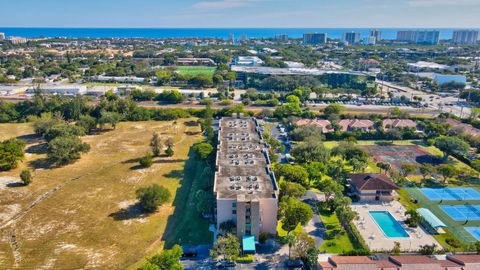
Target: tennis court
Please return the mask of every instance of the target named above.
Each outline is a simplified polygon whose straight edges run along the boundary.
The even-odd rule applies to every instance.
[[[434,201],[447,200],[455,201],[476,200],[480,200],[480,193],[476,190],[472,188],[455,188],[451,187],[449,188],[421,188],[419,189],[429,200]]]
[[[474,238],[480,241],[480,227],[465,227],[465,230],[471,234]]]
[[[480,205],[459,205],[453,206],[441,205],[440,208],[455,221],[465,221],[469,220],[475,221],[480,220]]]

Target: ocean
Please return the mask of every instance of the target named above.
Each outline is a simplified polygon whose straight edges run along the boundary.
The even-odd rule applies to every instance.
[[[47,37],[91,38],[184,38],[188,37],[228,39],[232,33],[236,39],[240,39],[244,34],[248,38],[271,38],[278,34],[286,34],[291,38],[301,38],[304,33],[313,32],[327,33],[328,37],[336,39],[341,38],[343,33],[352,31],[360,33],[362,37],[368,36],[371,28],[24,28],[0,27],[0,32],[4,32],[7,36],[18,36],[30,38]],[[382,39],[395,39],[398,30],[414,30],[414,28],[407,29],[395,28],[379,28],[382,32]],[[454,29],[438,29],[441,39],[451,39]]]

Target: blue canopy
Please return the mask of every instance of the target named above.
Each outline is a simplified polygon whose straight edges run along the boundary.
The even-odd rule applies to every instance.
[[[429,210],[425,208],[419,208],[418,210],[417,208],[417,213],[419,213],[425,220],[431,226],[436,229],[437,228],[446,228],[447,226],[437,217]]]
[[[256,251],[255,244],[255,240],[254,236],[249,236],[245,235],[243,236],[242,237],[242,243],[243,251],[246,252],[254,252]]]

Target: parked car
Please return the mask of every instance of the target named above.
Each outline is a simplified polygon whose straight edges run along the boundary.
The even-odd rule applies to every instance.
[[[216,266],[218,267],[216,268],[223,269],[227,269],[234,268],[236,266],[236,262],[232,261],[220,261],[222,262],[218,262]]]

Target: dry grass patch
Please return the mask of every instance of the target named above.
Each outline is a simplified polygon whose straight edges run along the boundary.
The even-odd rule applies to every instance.
[[[181,175],[174,172],[182,171],[191,145],[200,140],[199,127],[185,124],[188,120],[178,120],[176,131],[172,122],[148,122],[120,123],[116,130],[92,136],[87,136],[82,139],[91,145],[91,150],[75,163],[61,168],[45,169],[34,169],[39,164],[34,161],[45,157],[43,153],[30,154],[19,168],[13,171],[0,173],[0,177],[17,177],[22,168],[29,167],[34,170],[34,182],[28,187],[21,186],[0,188],[0,209],[6,211],[0,218],[2,228],[0,232],[0,268],[10,268],[15,265],[23,269],[123,269],[141,259],[149,250],[161,248],[163,244],[161,239],[169,218],[175,209],[171,204],[163,206],[154,214],[146,216],[136,209],[135,189],[155,183],[166,187],[172,192],[173,198],[180,185]],[[154,131],[160,133],[162,138],[173,137],[175,141],[175,154],[172,158],[163,157],[157,158],[150,169],[136,169],[138,159],[150,150],[149,141]],[[0,138],[4,138],[10,134],[14,137],[32,133],[31,127],[25,124],[9,125],[10,132],[1,128]],[[16,237],[18,245],[16,263],[12,250],[12,234]]]

